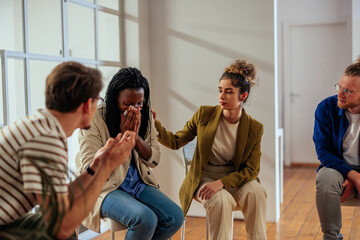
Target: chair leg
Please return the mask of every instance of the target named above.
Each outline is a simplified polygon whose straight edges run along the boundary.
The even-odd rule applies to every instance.
[[[209,225],[209,221],[207,213],[206,216],[206,240],[210,240],[210,236],[208,235],[210,235],[209,230],[210,232]]]
[[[231,238],[229,239],[233,240],[233,234],[234,220],[234,212],[233,210],[232,215],[231,229]]]
[[[80,231],[80,227],[77,227],[75,230],[75,235],[77,239],[78,239]]]
[[[111,234],[111,240],[115,240],[115,232],[110,230]],[[172,237],[170,237],[169,240],[172,240]],[[182,238],[182,240],[183,240],[183,239]]]
[[[186,216],[182,226],[181,231],[181,240],[185,240],[185,226]]]

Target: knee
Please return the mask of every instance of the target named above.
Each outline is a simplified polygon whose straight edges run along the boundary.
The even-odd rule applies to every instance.
[[[344,180],[344,179],[340,173],[333,169],[324,167],[318,171],[316,178],[316,190],[317,194],[341,194],[342,192],[342,184]]]
[[[260,202],[265,202],[267,197],[267,194],[265,190],[258,182],[254,181],[253,181],[251,182],[250,182],[243,187],[247,189],[245,189],[241,192],[245,192],[246,193],[246,197],[248,200],[249,201],[259,202],[260,199]]]
[[[137,216],[130,221],[130,225],[137,228],[142,228],[151,230],[151,229],[155,231],[156,228],[158,223],[158,218],[154,212],[153,213],[150,209],[148,210],[142,211],[135,215]]]
[[[173,208],[172,211],[167,218],[167,223],[166,223],[169,227],[174,229],[177,230],[182,226],[185,219],[184,216],[183,212],[180,207],[176,205],[177,206]]]
[[[223,189],[215,193],[204,205],[206,209],[223,209],[228,207],[226,206],[231,206],[232,210],[233,209],[236,207],[236,203],[234,199],[231,195],[227,190]]]

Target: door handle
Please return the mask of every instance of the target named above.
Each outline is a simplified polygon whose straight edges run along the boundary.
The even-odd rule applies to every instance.
[[[293,102],[294,102],[294,98],[296,98],[300,97],[300,94],[295,93],[291,92],[290,95],[290,101]]]

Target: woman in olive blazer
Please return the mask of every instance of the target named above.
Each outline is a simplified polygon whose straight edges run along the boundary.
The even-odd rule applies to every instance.
[[[171,149],[178,149],[191,141],[197,136],[197,144],[189,171],[183,182],[180,191],[181,206],[185,216],[193,198],[201,202],[206,209],[209,220],[211,239],[230,239],[232,215],[232,210],[239,209],[243,210],[248,235],[248,239],[266,239],[266,192],[259,183],[258,175],[260,170],[261,146],[261,140],[263,132],[263,125],[246,113],[242,106],[246,100],[253,84],[251,80],[255,78],[255,67],[243,60],[238,60],[226,69],[219,82],[219,106],[201,106],[193,116],[186,124],[183,129],[174,134],[163,127],[159,121],[155,121],[155,126],[159,133],[158,138],[160,143]]]

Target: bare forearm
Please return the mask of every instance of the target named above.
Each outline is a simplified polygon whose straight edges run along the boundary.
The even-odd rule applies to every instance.
[[[66,238],[70,236],[81,223],[89,213],[92,209],[99,195],[111,172],[103,170],[101,171],[97,171],[94,176],[87,174],[88,176],[82,174],[83,178],[87,182],[87,186],[83,189],[77,194],[71,207],[62,220],[57,236],[59,238]]]
[[[135,148],[139,155],[142,159],[147,160],[151,157],[152,153],[152,150],[150,146],[139,136],[137,136],[136,139],[136,143]]]
[[[135,144],[135,133],[126,131],[123,135],[119,134],[117,137],[109,139],[104,147],[103,147],[97,151],[94,157],[94,162],[98,162],[98,168],[96,168],[94,176],[90,180],[85,177],[87,182],[87,187],[85,187],[84,191],[75,198],[71,207],[69,207],[69,200],[64,197],[61,200],[65,203],[64,206],[66,210],[64,217],[62,219],[57,236],[59,238],[66,238],[70,236],[92,209],[99,195],[112,171],[120,165],[126,160]],[[95,168],[94,164],[91,165]]]
[[[86,189],[93,178],[93,176],[89,174],[85,169],[76,179],[69,184],[68,188],[69,196],[69,201],[71,197],[76,198]],[[94,171],[97,172],[98,166],[99,165],[93,162],[94,163],[90,164],[90,168]]]
[[[360,185],[360,174],[354,170],[352,170],[348,173],[347,177],[350,181],[356,184],[359,183]]]

